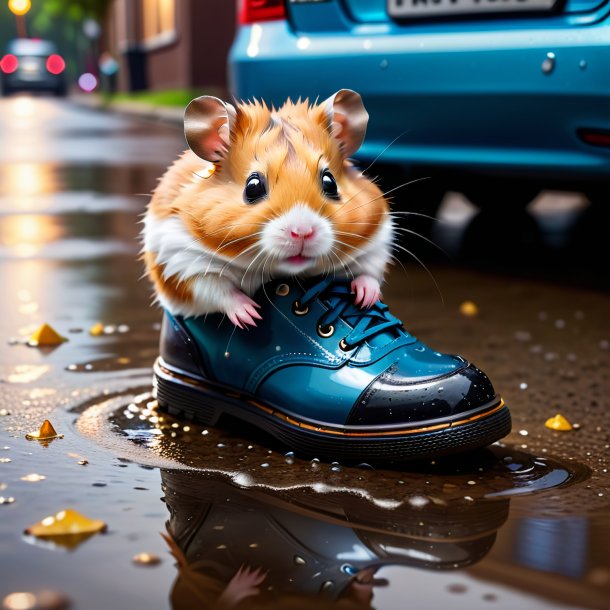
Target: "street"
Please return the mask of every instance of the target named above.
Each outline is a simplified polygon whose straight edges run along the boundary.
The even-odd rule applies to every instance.
[[[157,179],[185,145],[179,128],[84,108],[70,102],[41,97],[16,96],[0,99],[0,272],[3,301],[0,332],[0,549],[3,559],[0,599],[16,591],[58,590],[81,610],[202,607],[184,601],[187,575],[183,565],[178,569],[160,532],[168,530],[189,561],[204,560],[215,566],[221,580],[244,564],[269,570],[267,585],[293,596],[324,589],[358,607],[401,608],[610,608],[610,447],[609,384],[610,336],[607,261],[589,265],[564,238],[563,226],[586,205],[576,197],[554,214],[552,193],[541,202],[536,247],[512,257],[509,242],[501,241],[502,256],[473,256],[473,244],[491,248],[492,237],[458,196],[448,197],[439,226],[430,233],[460,264],[436,256],[427,270],[406,257],[391,269],[383,297],[410,332],[440,351],[461,354],[485,370],[512,411],[513,431],[504,441],[474,455],[387,469],[309,461],[248,432],[205,428],[156,412],[150,370],[156,355],[160,317],[139,257],[139,221]],[[23,533],[25,528],[68,507],[107,524],[106,532],[64,547]],[[69,340],[53,348],[28,347],[26,339],[44,322]],[[45,443],[25,439],[48,418],[63,438]],[[375,580],[354,586],[347,567],[376,566]],[[543,424],[558,413],[575,425],[571,431],[552,431]],[[131,560],[141,552],[161,559],[146,565]],[[419,241],[408,235],[408,248],[417,252]],[[21,480],[28,474],[44,475],[44,480]]]

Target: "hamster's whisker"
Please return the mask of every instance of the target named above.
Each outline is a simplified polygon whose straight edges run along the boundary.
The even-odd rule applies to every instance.
[[[335,230],[335,234],[349,236],[355,237],[359,239],[362,239],[362,235],[361,235],[354,233],[343,231],[341,231]]]
[[[439,250],[449,258],[449,254],[440,246],[430,239],[420,234],[415,231],[402,227],[395,226],[393,229],[394,231],[398,231],[406,233],[411,234],[427,242]]]
[[[413,257],[425,270],[432,280],[438,292],[441,299],[441,303],[444,304],[444,298],[437,282],[433,275],[426,265],[412,252],[403,246],[395,243],[390,248],[401,250]]]
[[[245,270],[242,275],[242,278],[240,283],[240,287],[243,287],[243,284],[249,270],[252,266],[257,260],[265,251],[261,249],[259,252],[253,259],[249,264]],[[251,279],[250,281],[250,287],[251,285]]]
[[[362,175],[369,170],[391,146],[397,142],[400,138],[410,131],[410,129],[402,132],[388,144],[370,164],[366,169],[362,170]]]
[[[354,279],[354,273],[349,268],[343,261],[337,253],[335,248],[333,247],[330,252],[332,253],[345,270],[348,277],[351,275],[351,278]]]
[[[255,237],[263,232],[259,232],[240,237],[230,241],[223,245],[222,243],[212,254],[205,273],[207,273],[212,263],[216,257],[220,255],[220,250],[221,250],[233,244],[248,238]],[[233,259],[237,258],[244,253],[249,251],[258,244],[255,243],[247,248]]]
[[[407,211],[389,211],[390,216],[400,215],[411,216],[417,216],[429,219],[436,222],[447,222],[447,220],[429,215],[422,213]]]
[[[225,263],[218,273],[220,277],[225,269],[229,266],[233,264],[237,259],[246,254],[259,247],[260,246],[256,243],[249,246],[236,256]]]
[[[338,239],[335,239],[336,243],[338,243],[355,252],[364,253],[365,251],[363,248],[351,245]],[[349,257],[351,255],[347,252],[344,252],[345,255]],[[356,262],[355,258],[351,257],[354,262]]]
[[[338,209],[335,210],[328,218],[330,219],[334,217],[343,207],[349,203],[356,197],[364,191],[367,187],[365,186],[345,201],[339,204]]]
[[[354,208],[352,208],[348,211],[354,211],[371,203],[378,200],[383,197],[385,197],[391,193],[399,189],[412,184],[425,180],[429,179],[431,177],[423,177],[411,180],[393,188],[386,192]],[[343,206],[342,205],[337,212],[343,211]]]

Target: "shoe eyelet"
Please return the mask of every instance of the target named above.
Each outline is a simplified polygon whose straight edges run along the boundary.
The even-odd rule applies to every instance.
[[[327,338],[332,336],[333,335],[335,331],[335,327],[332,325],[318,325],[317,330],[318,335],[323,338]]]
[[[286,296],[289,294],[290,290],[289,286],[286,284],[279,284],[276,288],[276,295],[281,296]]]
[[[344,338],[339,341],[339,348],[343,351],[349,351],[352,349],[347,343],[345,340],[345,338]]]
[[[305,305],[302,309],[299,301],[295,301],[293,304],[293,313],[298,316],[302,316],[306,315],[309,311],[309,307]]]

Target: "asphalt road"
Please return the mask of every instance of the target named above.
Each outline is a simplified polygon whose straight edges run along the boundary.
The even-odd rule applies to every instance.
[[[598,231],[597,214],[579,194],[546,194],[529,212],[501,222],[492,214],[478,215],[458,194],[447,197],[441,209],[441,221],[430,233],[449,253],[449,258],[433,258],[428,271],[406,259],[390,273],[384,297],[409,330],[436,349],[464,354],[487,372],[513,412],[514,429],[505,441],[473,456],[385,470],[331,465],[290,456],[266,440],[181,422],[156,412],[150,382],[160,319],[138,259],[138,222],[157,178],[184,145],[178,129],[76,107],[66,102],[22,96],[0,100],[0,277],[2,281],[0,340],[0,599],[15,592],[51,589],[63,593],[77,609],[207,607],[243,564],[270,571],[260,593],[244,603],[257,607],[324,607],[342,599],[340,607],[411,608],[610,608],[610,456],[609,375],[610,339],[607,270],[598,238],[582,238],[587,228]],[[64,543],[23,535],[24,528],[69,506],[108,524],[107,533]],[[51,324],[69,340],[54,349],[29,348],[23,342],[43,321]],[[47,417],[65,437],[46,444],[24,439]],[[571,432],[553,432],[543,422],[558,412],[577,425]],[[179,559],[177,568],[160,533],[167,522]],[[143,568],[131,559],[141,551],[156,554],[161,562]],[[425,241],[411,236],[405,245],[428,261]],[[465,317],[459,308],[464,301],[473,301],[478,314]],[[355,569],[369,575],[357,584],[350,577]],[[88,332],[99,321],[106,327],[98,337]]]

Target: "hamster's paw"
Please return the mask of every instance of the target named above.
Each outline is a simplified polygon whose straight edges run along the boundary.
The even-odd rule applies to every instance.
[[[237,290],[233,295],[234,301],[228,308],[226,312],[227,316],[232,323],[242,330],[245,326],[257,326],[256,321],[263,319],[255,309],[261,307],[257,303],[241,291]]]
[[[367,309],[379,300],[381,292],[378,280],[368,275],[360,275],[353,280],[351,284],[351,291],[356,294],[355,304]]]

